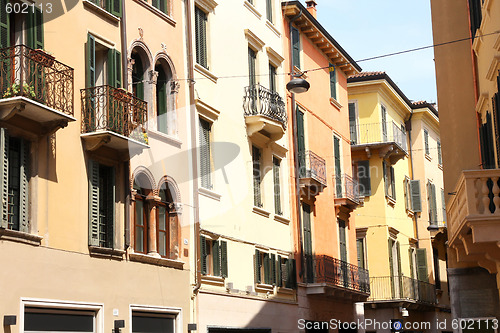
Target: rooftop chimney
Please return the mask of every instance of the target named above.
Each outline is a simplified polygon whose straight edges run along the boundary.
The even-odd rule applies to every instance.
[[[306,0],[307,10],[314,16],[312,17],[317,18],[317,10],[316,8],[317,4],[315,0],[308,0],[307,2]]]

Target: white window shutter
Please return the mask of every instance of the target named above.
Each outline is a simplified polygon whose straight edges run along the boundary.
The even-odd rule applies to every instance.
[[[1,184],[0,185],[1,197],[2,203],[1,207],[2,213],[2,217],[0,223],[0,228],[8,228],[8,155],[9,139],[6,128],[0,128],[0,160],[1,164],[0,173],[1,171],[0,180]]]

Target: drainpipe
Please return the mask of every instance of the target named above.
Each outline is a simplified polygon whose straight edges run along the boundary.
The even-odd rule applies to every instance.
[[[297,132],[297,127],[296,114],[295,110],[296,106],[295,93],[291,93],[291,97],[292,129],[293,127],[292,136],[292,140],[294,155],[295,181],[296,198],[297,210],[298,232],[299,246],[300,264],[300,268],[299,277],[304,276],[304,272],[305,266],[304,267],[303,248],[302,230],[301,207],[300,203],[299,166],[297,140],[296,134]],[[300,12],[295,16],[290,19],[289,24],[290,50],[290,74],[293,80],[294,74],[293,51],[292,31],[293,22],[300,18],[302,14],[302,9],[300,9]]]

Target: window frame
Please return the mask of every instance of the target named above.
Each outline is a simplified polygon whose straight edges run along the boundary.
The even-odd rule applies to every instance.
[[[208,34],[209,16],[209,12],[204,9],[204,8],[197,3],[193,6],[195,7],[194,13],[195,19],[194,18],[195,26],[194,32],[195,36],[194,40],[195,44],[195,63],[209,71],[210,68],[209,63],[209,54],[208,49],[209,39]],[[199,30],[198,25],[200,25],[201,31]]]

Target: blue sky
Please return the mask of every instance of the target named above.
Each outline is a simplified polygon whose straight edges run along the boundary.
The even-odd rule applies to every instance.
[[[430,6],[430,0],[385,0],[381,1],[367,0],[317,0],[318,20],[351,56],[354,60],[358,60],[371,57],[429,45],[433,45]],[[385,71],[399,87],[410,100],[426,100],[430,102],[437,102],[436,92],[433,48],[375,60],[358,62],[364,71]]]

